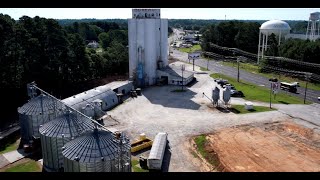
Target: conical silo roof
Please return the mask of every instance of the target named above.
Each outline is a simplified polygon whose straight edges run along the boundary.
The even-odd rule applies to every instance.
[[[44,135],[48,137],[75,137],[80,135],[81,133],[94,128],[94,126],[90,119],[80,115],[75,112],[70,111],[66,113],[61,115],[49,122],[45,124],[41,127],[39,128],[39,132]]]
[[[101,162],[103,160],[114,160],[117,156],[117,151],[119,148],[119,140],[116,140],[114,136],[111,132],[96,129],[86,133],[79,137],[65,144],[64,149],[62,153],[64,157],[71,160],[75,160],[81,163]]]
[[[43,94],[40,94],[40,95],[34,98],[30,99],[30,101],[22,106],[23,107],[18,108],[18,112],[21,114],[30,115],[49,114],[53,113],[59,109],[63,108],[62,107],[62,105],[52,98],[49,97]]]

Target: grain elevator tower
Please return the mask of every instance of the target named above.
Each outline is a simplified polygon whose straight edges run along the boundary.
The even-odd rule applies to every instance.
[[[160,9],[132,9],[132,18],[128,20],[128,27],[129,49],[129,78],[136,82],[136,86],[142,87],[155,84],[157,75],[156,70],[168,65],[168,19],[160,19]]]

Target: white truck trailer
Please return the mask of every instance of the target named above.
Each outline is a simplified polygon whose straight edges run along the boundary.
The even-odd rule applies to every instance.
[[[166,147],[167,141],[167,133],[163,132],[161,132],[157,134],[154,139],[150,153],[150,154],[147,160],[148,168],[148,169],[161,170],[163,160]]]

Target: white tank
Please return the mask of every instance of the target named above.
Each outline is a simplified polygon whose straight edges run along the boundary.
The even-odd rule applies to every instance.
[[[310,14],[309,20],[311,20],[315,21],[320,19],[320,12],[314,12]]]
[[[225,104],[228,104],[230,100],[231,96],[231,93],[229,88],[225,88],[223,91],[223,102],[224,100]]]
[[[215,87],[212,91],[212,98],[214,103],[217,103],[220,98],[220,89],[217,87]]]
[[[267,34],[269,35],[273,33],[273,34],[277,35],[281,34],[283,36],[290,33],[291,28],[290,28],[289,24],[283,21],[279,20],[271,20],[266,22],[261,25],[260,30],[262,34]]]
[[[94,106],[90,104],[86,104],[85,107],[82,108],[82,113],[88,116],[89,117],[93,118],[95,115]]]

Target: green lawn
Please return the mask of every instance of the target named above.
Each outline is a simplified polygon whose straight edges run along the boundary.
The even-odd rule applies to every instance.
[[[2,147],[0,150],[0,154],[2,154],[12,151],[17,150],[18,146],[20,142],[18,139],[17,141],[16,141],[13,143],[5,145],[4,150]]]
[[[269,107],[259,106],[253,106],[253,108],[254,109],[250,110],[245,109],[245,106],[243,105],[232,105],[231,111],[237,114],[243,114],[247,113],[262,112],[275,110],[277,109],[272,108],[271,110]]]
[[[206,159],[209,163],[216,167],[218,164],[218,160],[213,156],[205,150],[205,146],[207,139],[206,141],[206,136],[204,135],[201,135],[197,136],[194,140],[197,146],[197,149],[199,153],[200,153],[202,157]]]
[[[149,170],[146,170],[139,167],[141,166],[135,166],[139,164],[139,161],[134,159],[131,161],[132,163],[133,172],[149,172]]]
[[[208,71],[208,69],[203,67],[200,67],[200,70],[203,71]]]
[[[39,166],[36,161],[30,160],[21,164],[19,164],[13,167],[11,167],[5,170],[5,172],[40,172],[42,171],[40,167]]]
[[[300,86],[303,87],[305,87],[306,81],[301,80],[296,78],[285,76],[273,73],[261,73],[259,72],[260,68],[258,65],[256,65],[249,63],[240,63],[239,68],[246,71],[257,74],[261,75],[268,78],[273,78],[273,77],[277,78],[281,81],[290,82],[300,82]],[[320,90],[320,85],[318,82],[317,84],[313,83],[308,83],[308,88],[315,90]],[[231,62],[221,61],[221,64],[237,68],[237,63],[235,62]],[[241,74],[240,75],[241,77]]]
[[[244,99],[254,101],[269,102],[270,96],[270,89],[265,87],[261,87],[241,80],[241,82],[237,82],[237,80],[221,74],[216,73],[209,75],[213,78],[220,78],[227,79],[229,83],[234,85],[236,89],[243,92],[245,96]],[[303,104],[303,99],[293,96],[288,92],[286,93],[281,92],[276,95],[276,98],[272,97],[272,103],[293,104]],[[311,102],[307,101],[306,102],[307,104],[311,104]]]
[[[197,51],[201,50],[201,46],[199,45],[195,45],[190,48],[179,48],[179,51],[188,53],[191,52]]]

